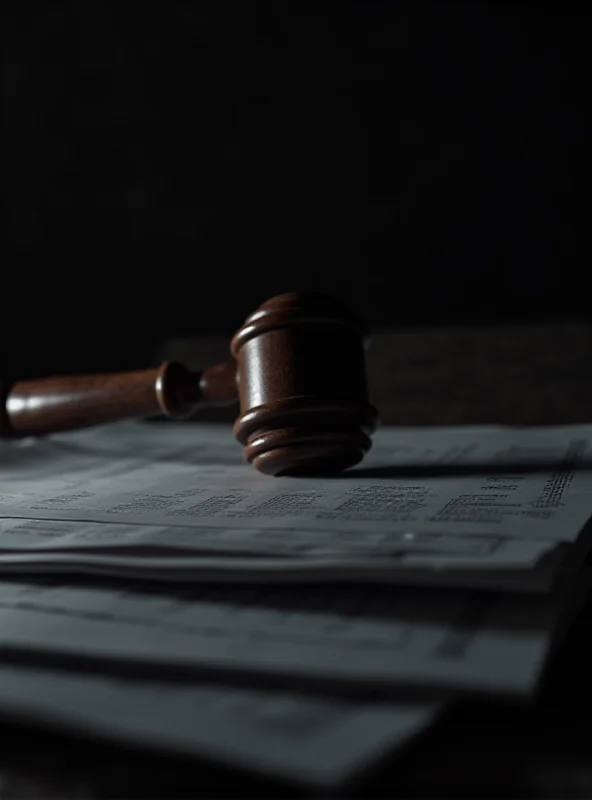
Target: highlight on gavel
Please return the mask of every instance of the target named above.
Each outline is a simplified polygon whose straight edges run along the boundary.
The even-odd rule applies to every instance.
[[[171,419],[189,419],[199,408],[239,402],[239,415],[233,426],[233,433],[244,448],[244,459],[261,472],[271,476],[336,474],[360,462],[371,447],[371,436],[378,423],[378,413],[368,400],[365,364],[366,331],[360,320],[343,304],[330,296],[309,292],[292,292],[271,298],[246,319],[231,341],[230,350],[234,360],[192,372],[177,363],[166,362],[156,369],[108,374],[58,377],[16,382],[5,394],[1,436],[15,437],[36,436],[93,426],[116,420],[147,417],[162,414]]]

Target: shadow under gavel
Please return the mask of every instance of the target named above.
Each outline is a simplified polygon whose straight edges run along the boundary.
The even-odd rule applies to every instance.
[[[173,419],[188,419],[201,407],[239,402],[239,414],[232,431],[244,448],[244,459],[267,475],[336,474],[360,462],[371,446],[371,435],[378,423],[377,411],[368,401],[364,352],[366,339],[364,328],[357,316],[336,299],[317,293],[293,292],[274,297],[249,316],[230,342],[234,360],[193,372],[176,363],[165,362],[159,368],[123,373],[59,377],[17,382],[5,392],[0,429],[2,437],[36,436],[97,425],[111,421],[162,414]]]

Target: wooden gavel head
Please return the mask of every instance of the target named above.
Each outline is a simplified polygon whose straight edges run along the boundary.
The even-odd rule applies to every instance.
[[[248,317],[231,342],[231,351],[237,362],[236,381],[241,412],[232,429],[244,448],[245,459],[261,472],[271,475],[322,474],[337,473],[359,462],[371,447],[370,435],[376,427],[378,414],[368,401],[364,355],[365,331],[360,321],[350,310],[333,298],[319,294],[295,292],[274,297]]]
[[[110,420],[149,415],[160,412],[174,419],[191,417],[198,407],[239,400],[240,412],[232,430],[244,449],[245,459],[265,475],[335,474],[360,462],[371,446],[370,434],[375,430],[379,416],[368,400],[364,356],[366,337],[363,325],[351,311],[335,299],[318,293],[294,292],[272,298],[249,316],[230,342],[235,362],[211,366],[195,374],[178,364],[166,363],[157,369],[130,373],[65,377],[20,382],[4,391],[0,428],[2,436],[38,435],[99,424]]]

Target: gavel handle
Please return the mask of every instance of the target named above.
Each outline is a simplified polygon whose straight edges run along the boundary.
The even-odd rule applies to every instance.
[[[93,426],[111,421],[162,414],[174,419],[189,418],[199,407],[230,404],[237,399],[234,362],[220,364],[206,368],[201,372],[191,372],[179,364],[166,362],[158,368],[132,372],[62,377],[17,382],[3,395],[4,403],[0,411],[0,437],[34,436]]]

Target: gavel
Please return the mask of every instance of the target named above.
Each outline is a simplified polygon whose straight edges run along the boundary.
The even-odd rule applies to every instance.
[[[365,361],[366,331],[359,317],[337,299],[314,292],[293,292],[277,296],[262,304],[244,323],[231,340],[230,350],[234,360],[193,372],[175,362],[166,362],[156,369],[108,374],[69,376],[20,381],[4,390],[0,434],[4,437],[38,436],[102,424],[110,421],[159,415],[178,420],[189,419],[199,408],[239,402],[239,415],[233,426],[233,434],[244,447],[244,459],[261,472],[271,476],[336,474],[360,462],[371,447],[371,436],[378,423],[378,413],[368,400]]]

